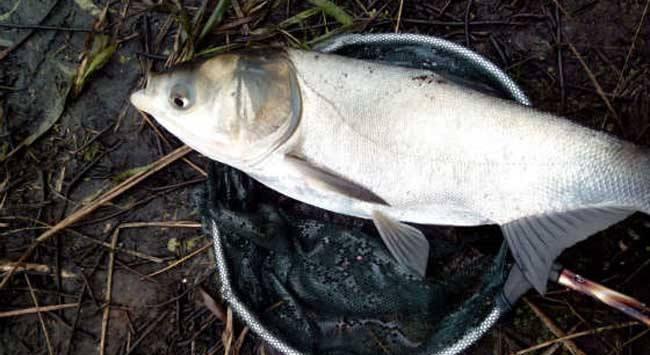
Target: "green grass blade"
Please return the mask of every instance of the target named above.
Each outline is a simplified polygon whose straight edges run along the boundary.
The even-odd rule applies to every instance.
[[[231,4],[231,0],[219,0],[214,10],[208,19],[200,34],[198,38],[199,41],[203,39],[212,29],[222,21],[227,8],[229,8]]]
[[[354,20],[352,16],[347,13],[344,9],[338,6],[330,0],[309,0],[310,3],[316,6],[320,9],[326,14],[334,18],[341,24],[345,26],[348,26],[352,24]]]

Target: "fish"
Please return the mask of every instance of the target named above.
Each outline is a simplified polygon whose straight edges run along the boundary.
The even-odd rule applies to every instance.
[[[480,92],[458,84],[428,70],[409,68],[312,51],[267,48],[228,53],[151,75],[145,86],[130,96],[133,106],[153,116],[163,127],[204,156],[239,169],[266,186],[296,200],[337,213],[372,220],[388,250],[399,263],[419,278],[426,275],[430,244],[421,231],[411,224],[459,226],[499,225],[523,277],[539,292],[544,294],[554,260],[565,249],[637,212],[650,213],[650,155],[648,149],[575,123],[567,119]]]

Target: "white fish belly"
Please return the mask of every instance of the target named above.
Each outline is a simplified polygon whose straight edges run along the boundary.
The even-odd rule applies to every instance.
[[[301,201],[340,213],[366,217],[373,206],[325,191],[316,191],[304,187],[298,176],[287,173],[291,168],[282,165],[281,154],[290,151],[321,167],[325,168],[368,188],[388,202],[390,207],[383,209],[399,220],[429,224],[466,225],[507,222],[523,217],[548,212],[559,212],[592,205],[617,205],[640,206],[649,194],[646,173],[650,171],[646,156],[632,145],[553,116],[462,88],[426,71],[401,68],[310,52],[290,51],[290,56],[295,66],[302,96],[303,110],[298,130],[282,149],[262,167],[265,177],[258,175],[258,179],[276,190]]]

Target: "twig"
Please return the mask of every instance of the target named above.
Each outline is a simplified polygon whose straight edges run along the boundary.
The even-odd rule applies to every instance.
[[[227,317],[225,326],[221,336],[222,343],[224,344],[224,354],[230,354],[230,350],[234,336],[233,323],[233,317],[232,310],[229,306],[227,309]]]
[[[141,111],[139,112],[143,119],[150,127],[156,133],[157,137],[163,141],[168,148],[171,147],[171,144],[160,131],[154,123],[149,119],[148,115]],[[189,165],[193,169],[197,172],[207,178],[207,172],[199,167],[187,158],[182,158],[182,161]]]
[[[34,24],[32,25],[23,24],[7,23],[0,23],[0,28],[20,29],[41,30],[57,31],[76,32],[96,32],[94,29],[90,28],[66,27],[52,26]]]
[[[239,20],[246,18],[246,17],[242,10],[238,0],[232,0],[232,6],[235,13]],[[241,24],[242,29],[242,33],[244,36],[248,36],[250,32],[250,28],[248,24],[252,18],[253,17],[248,17],[246,21]],[[216,29],[219,30],[219,28]]]
[[[87,283],[84,282],[80,293],[77,299],[78,305],[76,309],[74,318],[65,350],[64,355],[68,355],[72,347],[72,343],[74,339],[75,332],[76,332],[79,320],[81,314],[81,310],[84,296],[88,286]]]
[[[164,259],[159,258],[133,250],[127,249],[123,247],[118,247],[114,250],[127,254],[159,264],[164,262]],[[110,249],[111,247],[110,243],[98,240],[94,238],[81,233],[71,228],[68,228],[67,231],[92,243],[100,245],[106,248]],[[22,220],[26,220],[42,226],[45,228],[52,228],[52,226],[46,223],[39,220],[28,217],[18,216],[13,216],[11,217],[1,217],[1,218]],[[9,270],[3,270],[0,265],[0,270],[5,272]],[[17,271],[21,271],[19,268]],[[73,276],[77,277],[78,275]]]
[[[532,347],[527,348],[514,353],[516,355],[521,355],[529,353],[546,347],[556,343],[584,336],[597,334],[603,332],[637,325],[641,325],[641,323],[634,321],[633,321],[596,328],[589,330],[571,334],[566,336],[547,341],[536,345]]]
[[[0,272],[6,272],[10,270],[15,267],[15,272],[30,271],[42,273],[52,273],[50,266],[44,264],[24,263],[21,265],[14,265],[17,263],[10,262],[0,261]],[[66,278],[78,278],[79,276],[72,272],[65,270],[61,270],[61,277]]]
[[[564,343],[556,343],[549,347],[542,355],[553,355],[558,349],[564,345]],[[583,322],[579,322],[570,329],[569,332],[575,332],[579,326]]]
[[[528,298],[524,298],[524,302],[531,308],[536,315],[554,335],[558,337],[563,337],[567,334],[549,318],[538,306],[531,302]],[[575,355],[585,355],[587,354],[577,347],[577,345],[572,340],[567,340],[562,342],[566,349]]]
[[[395,29],[395,33],[398,33],[399,31],[403,9],[404,0],[400,0],[398,11],[396,24]]]
[[[186,295],[194,289],[193,287],[189,287],[184,291],[181,294],[161,303],[157,304],[144,305],[144,307],[149,308],[158,308],[169,305],[170,304],[175,302],[180,298],[184,297]]]
[[[614,90],[614,95],[618,95],[620,90],[620,86],[622,82],[625,71],[626,70],[632,53],[635,47],[636,42],[641,29],[648,11],[649,6],[650,4],[650,0],[647,0],[641,18],[638,25],[633,39],[625,59],[624,64],[621,70],[617,84]]]
[[[49,355],[53,355],[54,353],[49,334],[42,314],[39,310],[37,313],[43,332],[45,338],[48,351]],[[24,277],[29,289],[32,300],[36,309],[39,309],[38,301],[35,294],[29,278],[25,273]]]
[[[619,288],[620,287],[626,284],[635,277],[646,267],[649,265],[650,265],[650,259],[649,259],[644,262],[634,271],[627,276],[625,280],[624,280],[619,284]]]
[[[421,19],[407,18],[403,18],[401,22],[408,23],[419,24],[423,24],[435,26],[456,27],[465,27],[466,22],[458,20],[450,21],[433,20]],[[479,27],[490,26],[526,26],[531,24],[529,23],[520,21],[488,20],[471,21],[471,19],[468,23],[469,26],[474,27],[481,26]],[[359,18],[359,20],[363,20],[368,21],[372,18]]]
[[[465,33],[466,45],[468,48],[471,47],[470,36],[469,24],[470,20],[470,13],[473,2],[473,0],[468,0],[465,12],[464,19],[464,27]]]
[[[495,36],[491,35],[490,34],[489,39],[489,40],[493,47],[496,51],[501,61],[502,66],[507,66],[508,62],[508,61]]]
[[[113,250],[120,252],[131,255],[135,257],[153,262],[159,264],[164,262],[164,260],[160,258],[152,256],[133,250],[127,249],[123,247],[118,247]],[[97,240],[93,238],[80,233],[69,228],[68,231],[78,236],[83,238],[88,241],[102,246],[111,250],[111,244],[103,241]]]
[[[192,258],[201,253],[211,248],[212,244],[211,241],[203,246],[197,249],[191,253],[180,259],[172,263],[168,266],[160,270],[154,272],[147,275],[147,277],[152,277],[160,274],[170,270]]]
[[[139,172],[113,188],[91,203],[83,207],[61,221],[39,236],[26,252],[19,258],[16,265],[5,275],[0,283],[0,289],[6,285],[15,271],[18,264],[22,264],[34,251],[39,244],[76,222],[82,219],[104,204],[115,198],[139,183],[143,180],[191,152],[191,148],[184,146],[168,154],[149,166],[146,170]]]
[[[80,147],[70,152],[73,154],[77,154],[83,151],[87,148],[105,133],[112,128],[116,124],[112,123],[100,131],[91,138]]]
[[[561,43],[562,39],[561,20],[559,7],[556,4],[555,9],[555,18],[556,32],[557,54],[558,73],[561,97],[561,101],[560,112],[564,113],[566,106],[566,96],[565,81],[563,59],[562,46],[558,45]]]
[[[240,354],[240,351],[244,343],[245,338],[248,333],[250,329],[247,325],[241,332],[236,341],[233,347],[233,352],[231,353],[238,355]]]
[[[111,241],[111,248],[109,254],[108,272],[106,279],[106,287],[105,302],[102,319],[101,328],[101,333],[99,353],[101,355],[105,354],[106,341],[112,298],[113,277],[115,261],[115,251],[119,234],[119,227],[113,233]]]
[[[552,0],[556,6],[567,18],[572,18],[571,14],[566,10],[561,5],[558,0]]]
[[[613,349],[606,355],[609,355],[620,352],[617,352],[623,349],[630,344],[638,340],[644,336],[650,333],[650,328],[649,328],[637,334],[633,337],[629,339],[619,346],[618,345],[618,349]]]
[[[76,307],[79,303],[66,303],[68,304],[50,305],[51,306],[34,307],[16,310],[0,312],[0,318],[14,317],[19,316],[26,315],[30,315],[36,313],[49,312],[69,308]]]
[[[120,230],[122,229],[133,228],[154,227],[177,228],[188,228],[192,229],[201,228],[201,224],[196,222],[190,221],[154,221],[152,222],[132,222],[121,224],[116,228]]]
[[[137,347],[142,340],[154,329],[155,329],[155,325],[156,325],[164,319],[167,315],[171,313],[170,311],[166,311],[168,312],[163,312],[152,322],[148,326],[137,339],[133,342],[132,346],[128,349],[127,350],[125,355],[130,355]]]
[[[144,279],[146,279],[151,282],[158,284],[160,284],[161,283],[152,278],[148,278],[144,273],[138,271],[132,267],[128,264],[119,260],[120,259],[116,259],[116,263],[121,267],[132,273],[141,277]]]
[[[569,47],[580,63],[587,74],[590,80],[594,86],[598,94],[601,98],[605,104],[607,108],[616,120],[620,128],[622,128],[622,124],[619,117],[617,113],[611,104],[604,91],[598,81],[596,77],[575,47],[572,43],[567,41]]]

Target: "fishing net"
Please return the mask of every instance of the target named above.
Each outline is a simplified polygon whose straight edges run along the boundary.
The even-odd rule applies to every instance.
[[[490,329],[508,308],[503,292],[506,273],[506,246],[494,233],[484,238],[475,235],[464,238],[429,227],[424,229],[431,245],[428,273],[424,279],[415,278],[394,261],[369,222],[343,217],[292,201],[269,190],[235,169],[212,162],[206,189],[199,198],[205,229],[213,236],[221,295],[243,322],[278,351],[289,354],[456,354],[466,349]],[[319,50],[360,58],[432,70],[460,83],[499,96],[509,97],[528,105],[526,97],[508,77],[483,58],[452,43],[429,37],[402,35],[351,36],[339,37]]]

